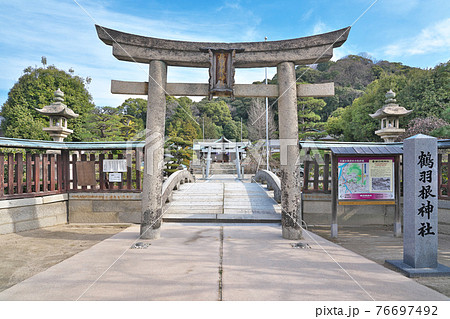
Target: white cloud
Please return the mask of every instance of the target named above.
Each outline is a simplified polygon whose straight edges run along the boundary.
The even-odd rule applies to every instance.
[[[329,29],[326,24],[319,20],[320,21],[316,22],[313,28],[313,32],[312,33],[313,35],[325,33]]]
[[[314,10],[315,9],[311,8],[301,16],[301,21],[305,21],[309,19],[310,19],[310,18],[312,15],[314,11]]]
[[[220,42],[230,42],[253,41],[264,37],[259,34],[256,26],[262,21],[250,12],[242,9],[237,2],[226,2],[227,7],[233,10],[234,14],[227,17],[226,22],[221,23],[220,14],[212,15],[207,12],[166,12],[143,18],[120,12],[115,12],[104,6],[102,1],[78,1],[83,8],[78,7],[74,1],[45,0],[28,1],[29,0],[2,1],[0,13],[0,62],[2,66],[2,72],[0,76],[0,106],[6,99],[6,93],[14,84],[27,66],[40,65],[41,56],[46,56],[49,64],[64,70],[73,68],[76,74],[82,77],[90,76],[92,80],[89,89],[96,105],[120,105],[128,96],[110,94],[110,80],[147,81],[148,65],[119,61],[112,56],[111,47],[106,45],[98,39],[94,26],[95,22],[106,27],[126,32],[156,37],[189,41]],[[208,79],[208,71],[204,69],[170,68],[167,79],[171,82],[189,82],[206,83]],[[246,80],[240,78],[237,82]]]
[[[240,2],[239,0],[234,0],[236,1],[225,1],[224,5],[218,8],[217,11],[220,11],[227,8],[234,9],[241,9]]]
[[[420,31],[420,33],[415,37],[405,39],[401,39],[396,43],[386,46],[383,50],[387,56],[392,57],[419,55],[436,52],[450,52],[450,18],[447,19],[440,21]]]

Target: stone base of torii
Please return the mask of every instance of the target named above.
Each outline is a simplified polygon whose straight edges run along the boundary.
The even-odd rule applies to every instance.
[[[112,81],[111,93],[147,95],[148,99],[146,131],[145,158],[142,206],[141,239],[159,239],[162,220],[163,206],[161,195],[163,180],[164,146],[166,95],[185,96],[278,97],[281,182],[282,231],[283,238],[295,240],[302,238],[300,213],[300,192],[298,128],[297,97],[321,97],[334,95],[334,84],[296,84],[295,66],[328,61],[333,56],[333,48],[341,46],[347,39],[351,27],[319,35],[288,40],[242,43],[210,43],[175,41],[135,35],[96,26],[99,38],[106,44],[112,46],[114,56],[120,60],[149,64],[149,82],[140,82]],[[278,85],[234,84],[234,68],[271,67],[277,67]],[[208,67],[210,72],[209,84],[179,83],[167,83],[167,66]]]

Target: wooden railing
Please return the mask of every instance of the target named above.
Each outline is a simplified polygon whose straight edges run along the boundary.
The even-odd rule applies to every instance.
[[[44,154],[45,148],[38,149],[33,147],[9,148],[0,153],[0,199],[23,198],[70,192],[142,192],[142,164],[144,156],[142,147],[134,147],[130,149],[117,148],[109,150],[107,146],[101,150],[80,150],[74,151],[67,149],[56,150],[56,154]],[[330,153],[325,153],[321,159],[317,154],[314,159],[304,162],[304,178],[302,190],[305,193],[331,193],[331,169]],[[438,159],[438,177],[439,199],[450,200],[450,154],[446,151],[440,153]],[[127,159],[127,171],[122,173],[122,182],[108,182],[108,173],[103,172],[103,159]],[[79,185],[77,175],[77,162],[94,161],[95,182],[91,185]]]
[[[108,151],[84,153],[80,156],[76,153],[71,155],[70,165],[71,169],[70,180],[70,185],[69,192],[83,192],[87,191],[94,192],[108,192],[123,191],[140,192],[142,189],[142,181],[143,175],[141,170],[143,156],[142,149],[135,150],[129,151],[122,150],[112,152]],[[108,173],[103,172],[103,159],[126,159],[127,165],[127,171],[122,173],[122,182],[108,182]],[[81,162],[88,162],[94,162],[95,172],[95,179],[96,183],[92,185],[80,185],[77,176],[77,164]]]
[[[0,198],[23,198],[62,193],[67,191],[68,185],[67,181],[68,163],[68,151],[57,154],[38,154],[24,153],[20,152],[12,153],[0,153]]]
[[[324,161],[320,160],[319,154],[316,154],[314,160],[304,161],[304,180],[302,190],[303,193],[331,193],[331,177],[330,154],[324,154],[323,159]]]
[[[142,161],[143,157],[142,148],[131,150],[91,151],[83,151],[80,157],[79,152],[71,152],[67,150],[56,151],[58,154],[38,154],[39,150],[25,149],[16,149],[0,154],[0,199],[24,198],[71,192],[142,192]],[[108,173],[103,172],[103,159],[127,159],[127,171],[122,173],[122,182],[108,182]],[[94,161],[95,184],[90,185],[80,185],[77,176],[77,168],[81,162]]]
[[[450,170],[450,154],[448,153],[446,154],[438,154],[438,183],[439,195],[439,199],[448,200],[450,200],[450,184],[449,180]]]

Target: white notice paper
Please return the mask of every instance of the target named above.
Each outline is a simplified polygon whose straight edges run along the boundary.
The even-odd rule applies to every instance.
[[[126,172],[127,170],[127,160],[125,159],[106,159],[104,160],[103,161],[103,172]]]
[[[122,182],[122,174],[120,173],[109,173],[109,182]]]

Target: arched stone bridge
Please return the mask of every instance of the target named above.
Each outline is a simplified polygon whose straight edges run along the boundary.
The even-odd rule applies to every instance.
[[[262,172],[253,177],[243,181],[238,179],[235,175],[213,175],[205,180],[198,179],[193,183],[186,183],[195,181],[187,175],[193,176],[186,171],[181,171],[172,175],[165,183],[165,192],[162,199],[168,199],[163,210],[163,221],[218,222],[281,222],[281,207],[274,198],[278,196],[279,192],[276,185],[276,181],[271,180],[271,176]],[[256,180],[267,183],[267,187],[255,182]]]

